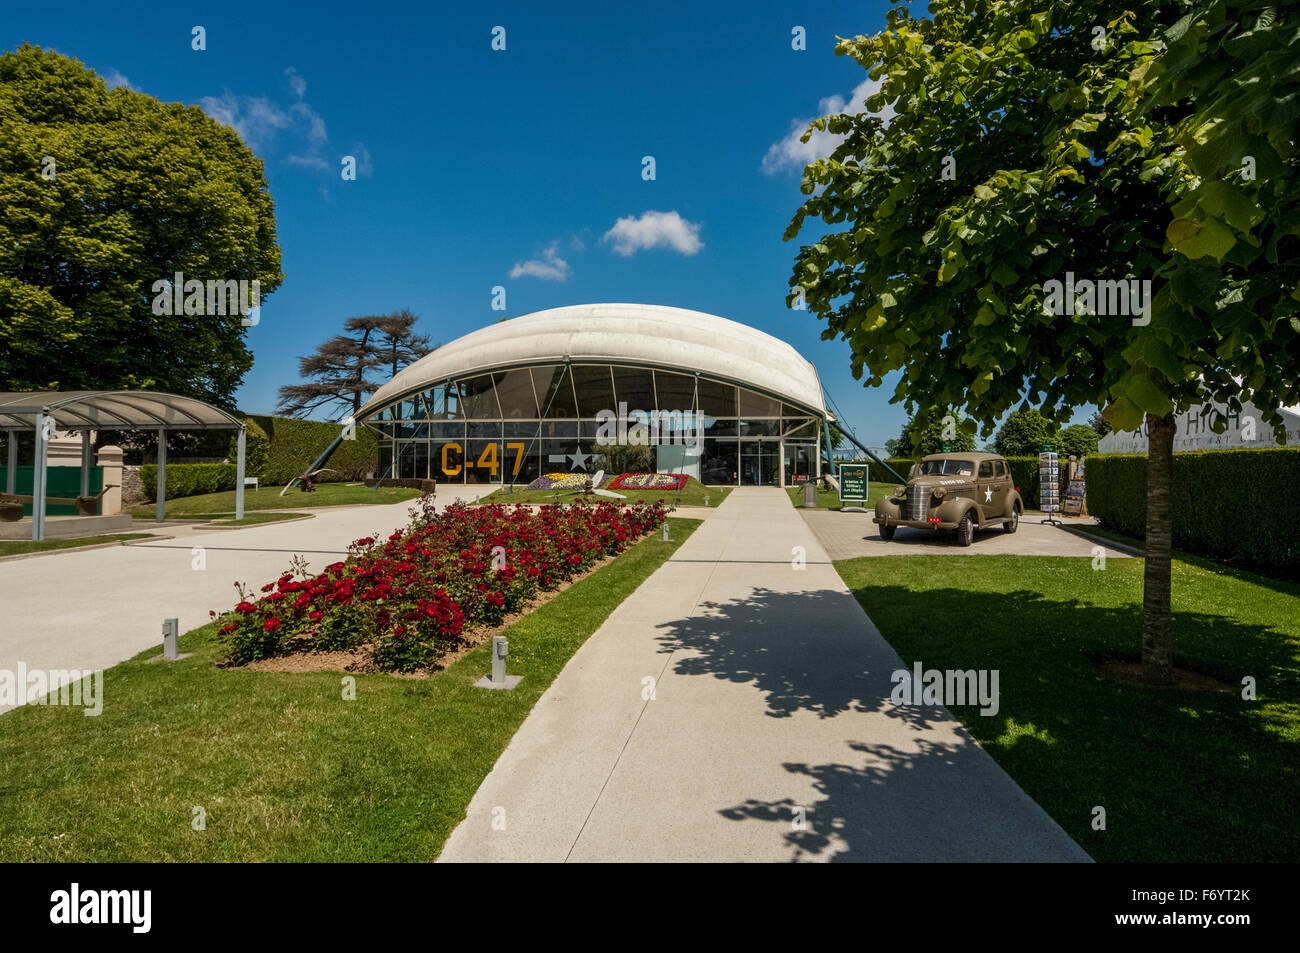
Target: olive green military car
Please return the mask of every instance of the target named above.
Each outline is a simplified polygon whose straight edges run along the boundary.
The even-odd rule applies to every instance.
[[[893,540],[897,526],[934,530],[955,530],[958,543],[963,546],[971,545],[976,530],[1000,525],[1006,533],[1015,533],[1024,504],[1013,482],[1010,467],[1005,458],[995,454],[970,452],[931,454],[912,467],[907,484],[892,495],[879,499],[875,506],[874,522],[879,525],[881,540]]]

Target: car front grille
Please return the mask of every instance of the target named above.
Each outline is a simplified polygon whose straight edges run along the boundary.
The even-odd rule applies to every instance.
[[[903,508],[904,519],[912,521],[926,520],[930,494],[929,490],[912,487],[909,486]]]

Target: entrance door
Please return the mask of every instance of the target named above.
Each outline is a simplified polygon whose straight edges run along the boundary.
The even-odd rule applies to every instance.
[[[740,445],[740,484],[747,486],[778,486],[780,478],[780,448],[778,439],[759,439],[757,440],[741,440]]]

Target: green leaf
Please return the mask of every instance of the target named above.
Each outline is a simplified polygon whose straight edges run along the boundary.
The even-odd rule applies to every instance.
[[[1237,241],[1237,235],[1218,219],[1210,218],[1203,222],[1195,222],[1189,219],[1181,218],[1173,221],[1168,228],[1166,234],[1170,242],[1176,250],[1192,260],[1208,256],[1220,262]]]

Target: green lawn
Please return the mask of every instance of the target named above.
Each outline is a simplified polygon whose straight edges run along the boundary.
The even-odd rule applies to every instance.
[[[870,509],[880,497],[893,493],[899,485],[893,482],[881,482],[871,481],[868,485],[868,493],[869,499],[865,507]],[[840,508],[841,504],[837,490],[824,491],[818,487],[816,502],[818,508]],[[785,488],[795,508],[803,508],[803,486]]]
[[[242,520],[235,520],[232,514],[220,514],[226,518],[212,520],[210,525],[228,527],[240,527],[298,519],[312,514],[291,512],[266,511],[260,512],[246,513]]]
[[[982,718],[975,707],[953,707],[953,713],[1017,782],[1094,858],[1104,861],[1300,861],[1300,587],[1206,563],[1175,562],[1172,570],[1176,660],[1239,686],[1246,675],[1257,679],[1258,700],[1244,701],[1240,692],[1189,692],[1120,684],[1099,675],[1091,660],[1108,654],[1138,657],[1143,560],[1112,558],[1098,571],[1089,558],[998,556],[971,558],[932,556],[868,558],[836,562],[839,572],[883,634],[909,666],[919,659],[927,669],[997,669],[1000,674],[1000,711]],[[1096,805],[1108,812],[1105,832],[1090,828]]]
[[[670,543],[655,533],[506,630],[511,650],[508,671],[525,676],[514,691],[486,691],[471,685],[490,670],[490,643],[476,649],[444,672],[419,680],[380,675],[356,675],[356,701],[343,701],[341,672],[272,673],[214,667],[224,653],[211,624],[182,636],[180,648],[195,655],[174,663],[148,662],[156,647],[106,672],[103,714],[86,718],[80,709],[26,706],[0,716],[0,861],[431,861],[464,815],[468,802],[542,692],[586,638],[689,536],[699,521],[670,519]],[[194,807],[206,810],[206,830],[191,829]]]
[[[318,484],[315,492],[305,493],[294,487],[280,497],[280,487],[265,486],[256,490],[246,489],[244,496],[245,512],[262,510],[307,508],[334,505],[385,504],[414,499],[420,495],[418,490],[406,488],[381,487],[376,490],[360,485],[353,486],[340,483]],[[235,491],[203,494],[167,501],[166,518],[179,518],[233,513],[235,509]],[[156,505],[151,502],[132,507],[131,514],[137,518],[154,518]]]
[[[724,488],[706,486],[690,477],[687,484],[680,493],[669,491],[651,491],[613,490],[627,497],[624,502],[650,501],[661,500],[670,504],[686,506],[705,506],[707,497],[709,507],[719,506],[730,490],[729,486]],[[477,503],[516,503],[527,502],[542,504],[573,501],[577,495],[573,490],[532,490],[516,487],[512,493],[507,493],[504,489],[495,491]],[[603,497],[593,496],[594,501],[601,501]]]
[[[41,541],[23,540],[0,540],[0,556],[12,555],[80,547],[126,540],[148,538],[152,534],[114,534],[88,537],[49,539]]]

